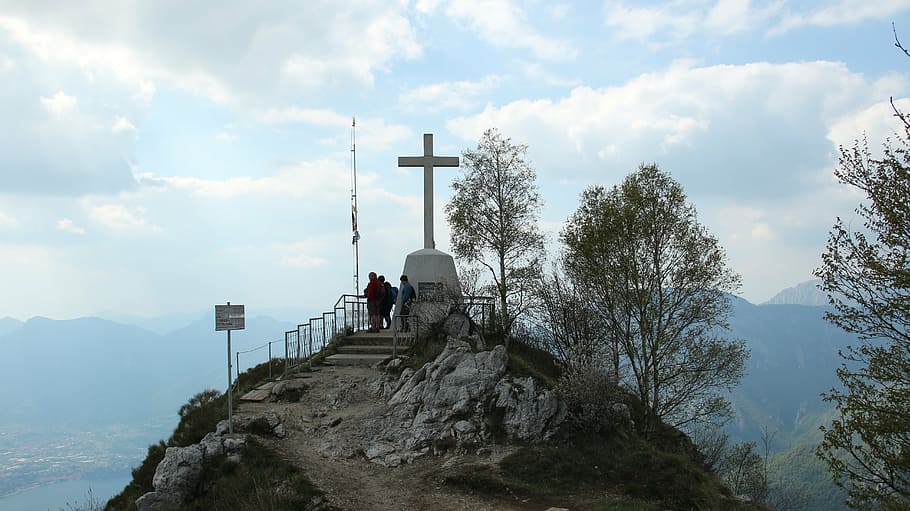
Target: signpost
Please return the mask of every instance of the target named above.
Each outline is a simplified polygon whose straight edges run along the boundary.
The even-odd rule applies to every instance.
[[[232,387],[231,330],[243,330],[245,327],[245,320],[244,305],[233,305],[229,302],[225,305],[215,305],[215,331],[227,331],[228,388],[228,411],[229,433],[233,435],[232,408]]]

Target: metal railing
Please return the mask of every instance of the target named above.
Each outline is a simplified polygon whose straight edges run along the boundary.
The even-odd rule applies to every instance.
[[[312,357],[327,347],[334,336],[342,334],[351,334],[369,328],[369,319],[365,297],[344,293],[338,299],[332,309],[297,325],[296,329],[285,331],[283,340],[285,347],[283,364],[285,379],[292,370],[300,370],[306,363],[308,368]],[[452,306],[469,316],[482,334],[495,328],[495,298],[486,296],[466,296]],[[400,307],[396,306],[392,319],[391,331],[393,335],[393,356],[397,357],[399,339],[412,342],[419,337],[420,321],[416,314],[403,315],[397,313]],[[268,348],[268,360],[281,363],[281,359],[273,356],[272,345],[283,341],[278,340],[244,351],[236,353],[238,379],[240,371],[240,355],[254,352]],[[270,362],[269,377],[272,377]]]
[[[243,351],[237,351],[235,354],[236,360],[235,364],[237,381],[239,379],[241,371],[240,356],[242,354],[254,353],[263,349],[268,348],[268,356],[269,368],[268,376],[270,380],[272,377],[272,368],[275,362],[281,359],[275,359],[273,355],[272,345],[282,342],[281,340],[277,340]]]

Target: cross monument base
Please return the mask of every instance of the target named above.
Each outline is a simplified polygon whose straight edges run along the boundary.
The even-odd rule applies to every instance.
[[[461,300],[462,294],[455,264],[452,256],[436,249],[424,248],[408,254],[404,266],[403,274],[407,275],[410,282],[417,292],[417,302],[453,303]]]

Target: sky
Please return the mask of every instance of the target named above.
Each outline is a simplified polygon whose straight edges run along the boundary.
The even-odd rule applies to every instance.
[[[540,221],[555,259],[560,228],[578,206],[580,192],[592,185],[614,186],[642,163],[656,163],[682,184],[702,223],[724,245],[732,268],[742,275],[741,296],[756,304],[812,276],[836,216],[852,219],[861,196],[833,179],[839,148],[865,135],[874,151],[899,130],[888,99],[910,110],[910,60],[894,47],[893,27],[910,42],[910,0],[678,0],[666,2],[532,0],[180,2],[169,0],[0,1],[0,316],[70,318],[108,311],[146,316],[204,310],[225,302],[246,304],[247,316],[270,309],[329,311],[341,294],[354,292],[355,257],[352,242],[352,118],[356,154],[360,281],[372,270],[398,280],[407,253],[422,248],[423,170],[397,167],[397,157],[422,154],[422,133],[433,133],[437,155],[454,156],[474,147],[485,129],[496,128],[516,144],[525,144],[545,204]],[[449,230],[442,211],[460,169],[442,168],[435,172],[435,237],[438,249],[449,252]]]

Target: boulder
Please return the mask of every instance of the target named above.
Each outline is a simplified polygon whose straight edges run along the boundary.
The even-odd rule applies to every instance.
[[[445,349],[436,359],[415,370],[405,369],[395,382],[391,379],[373,386],[374,390],[387,398],[391,409],[386,426],[373,444],[394,445],[397,451],[366,456],[372,461],[383,464],[396,461],[389,456],[397,456],[406,461],[412,456],[408,453],[432,451],[437,454],[452,449],[465,451],[474,449],[490,440],[494,433],[504,432],[509,439],[527,442],[540,442],[552,436],[566,415],[566,408],[553,391],[544,388],[531,378],[513,378],[506,373],[508,358],[504,346],[498,346],[488,351],[475,352],[467,341],[453,335],[448,338]],[[500,411],[492,416],[502,417],[502,424],[490,425],[488,418],[493,410]],[[458,322],[454,322],[450,327],[461,333]]]

